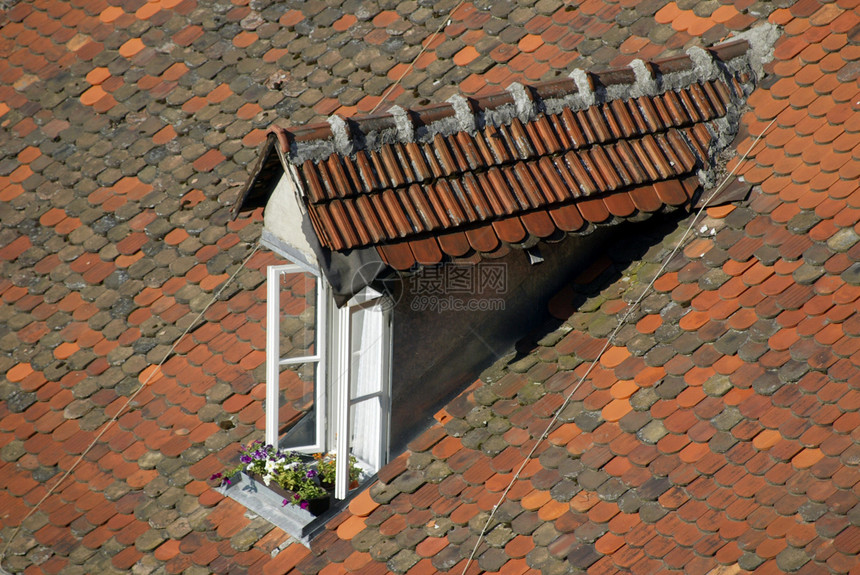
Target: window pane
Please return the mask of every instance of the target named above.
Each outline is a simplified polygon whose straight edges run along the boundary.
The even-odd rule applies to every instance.
[[[315,387],[316,373],[318,367],[316,363],[304,363],[295,365],[281,366],[279,374],[279,391],[278,395],[279,403],[279,429],[278,436],[281,447],[291,448],[314,444],[316,440],[316,432]]]
[[[353,312],[351,322],[351,363],[350,399],[360,398],[367,395],[381,392],[383,384],[383,361],[384,357],[383,326],[384,313],[377,308],[372,308],[357,309]]]
[[[381,431],[383,424],[382,419],[383,415],[379,397],[353,404],[350,408],[351,435],[350,444],[352,454],[371,467],[370,471],[375,473],[381,466]]]
[[[382,407],[385,369],[383,363],[385,356],[383,331],[384,327],[384,314],[378,306],[357,308],[352,312],[351,329],[350,411],[350,445],[352,453],[370,467],[370,471],[377,471],[382,463],[381,458],[383,421],[384,415]]]
[[[280,359],[311,356],[316,355],[316,329],[317,279],[314,275],[304,272],[282,272],[279,274],[280,352]]]

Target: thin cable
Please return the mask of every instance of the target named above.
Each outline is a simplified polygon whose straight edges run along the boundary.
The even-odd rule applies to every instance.
[[[710,195],[706,199],[696,213],[682,236],[662,263],[660,268],[622,318],[609,336],[598,354],[578,381],[567,395],[560,407],[556,410],[552,419],[525,458],[500,497],[499,501],[494,505],[465,565],[461,575],[465,575],[473,560],[491,522],[497,510],[538,448],[547,437],[557,422],[560,415],[570,402],[572,398],[590,374],[610,346],[613,339],[625,324],[630,316],[651,290],[654,284],[680,249],[695,226],[699,217],[714,197],[721,191],[763,136],[776,120],[775,117],[756,138],[735,166]]]
[[[20,522],[5,545],[0,556],[0,572],[6,573],[2,566],[2,561],[7,558],[8,549],[14,539],[18,534],[24,522],[37,511],[44,501],[55,492],[59,486],[73,471],[115,422],[135,398],[145,387],[175,350],[178,345],[197,323],[225,289],[245,266],[254,254],[260,249],[259,241],[239,267],[221,287],[198,315],[173,344],[162,359],[135,391],[128,398],[115,415],[108,420],[94,439],[62,476],[45,494]]]
[[[455,12],[464,4],[465,0],[461,0],[446,16],[438,28],[431,35],[425,43],[422,43],[422,47],[418,54],[407,67],[396,81],[388,88],[379,101],[372,109],[370,114],[373,114],[403,80],[405,76],[411,72],[416,62],[423,54],[433,42],[440,32],[444,28],[449,24]]]

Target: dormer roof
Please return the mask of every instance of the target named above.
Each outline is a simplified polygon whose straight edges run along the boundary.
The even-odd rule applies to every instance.
[[[411,110],[393,107],[382,113],[351,118],[332,117],[326,122],[292,128],[272,127],[254,174],[246,186],[244,198],[266,193],[274,173],[288,173],[298,187],[320,246],[335,252],[374,247],[385,263],[398,270],[481,254],[491,256],[512,246],[524,247],[542,240],[560,239],[567,233],[582,234],[602,225],[686,206],[721,167],[716,157],[734,139],[738,114],[757,76],[750,43],[742,38],[707,49],[692,48],[686,54],[593,73],[578,70],[563,79],[526,86],[516,82],[501,92],[478,98],[456,96],[443,103]]]

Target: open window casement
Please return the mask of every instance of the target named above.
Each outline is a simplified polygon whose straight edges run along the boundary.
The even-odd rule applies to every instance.
[[[329,299],[325,282],[318,276],[298,265],[269,266],[267,281],[267,348],[266,443],[272,445],[306,453],[325,451],[325,425],[324,410],[326,393],[326,310]]]
[[[349,482],[349,454],[354,455],[365,474],[373,474],[386,462],[388,449],[390,345],[390,312],[379,293],[367,288],[354,297],[341,309],[335,308],[326,281],[301,265],[270,266],[268,271],[266,443],[305,453],[332,451],[336,454],[336,475],[335,498],[346,498]]]
[[[338,353],[336,357],[337,373],[335,380],[333,404],[336,410],[335,419],[337,423],[334,447],[337,454],[350,453],[356,457],[362,469],[373,474],[386,462],[389,424],[389,389],[390,315],[378,293],[370,293],[366,290],[350,300],[346,307],[338,310],[337,319]],[[346,497],[349,480],[348,457],[337,457],[335,497],[341,499]]]

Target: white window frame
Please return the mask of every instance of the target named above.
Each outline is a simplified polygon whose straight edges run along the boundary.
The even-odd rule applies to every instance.
[[[336,319],[337,351],[334,358],[335,364],[333,371],[336,375],[337,402],[334,408],[334,453],[351,453],[350,444],[350,408],[359,403],[376,398],[380,400],[380,439],[378,460],[380,467],[387,462],[390,421],[390,377],[391,317],[390,310],[381,309],[382,364],[380,386],[380,391],[354,398],[350,397],[350,384],[352,380],[352,317],[357,311],[385,303],[380,294],[367,288],[348,302],[346,306],[338,310]],[[336,457],[336,470],[335,499],[346,499],[349,484],[348,457]],[[379,468],[372,468],[366,462],[358,461],[375,473]]]
[[[267,273],[267,303],[266,400],[265,440],[268,445],[278,446],[280,425],[278,413],[280,405],[279,394],[279,381],[281,366],[316,363],[314,408],[316,412],[315,443],[297,447],[291,450],[306,453],[313,453],[325,451],[326,371],[327,309],[327,304],[330,297],[327,284],[318,273],[298,264],[285,265],[269,266]],[[310,273],[316,277],[316,306],[315,345],[316,354],[310,356],[280,358],[280,308],[269,302],[279,302],[280,276],[288,273]]]
[[[390,425],[391,311],[384,308],[385,301],[380,293],[367,287],[340,309],[335,308],[328,285],[319,272],[301,264],[270,265],[267,271],[267,307],[266,398],[265,443],[275,446],[279,445],[279,387],[280,367],[313,362],[316,366],[315,391],[315,443],[289,449],[303,453],[334,452],[336,456],[336,472],[335,499],[347,498],[349,482],[349,457],[337,457],[341,453],[350,453],[350,406],[378,396],[381,408],[379,458],[380,466],[387,462]],[[280,358],[280,310],[278,304],[281,274],[309,273],[315,276],[317,292],[315,338],[315,354],[311,356]],[[380,391],[351,399],[349,386],[352,379],[352,355],[351,318],[356,311],[377,305],[382,306],[382,359]],[[329,384],[336,393],[336,405],[327,405],[327,391]],[[365,462],[359,461],[367,471],[377,472]]]

